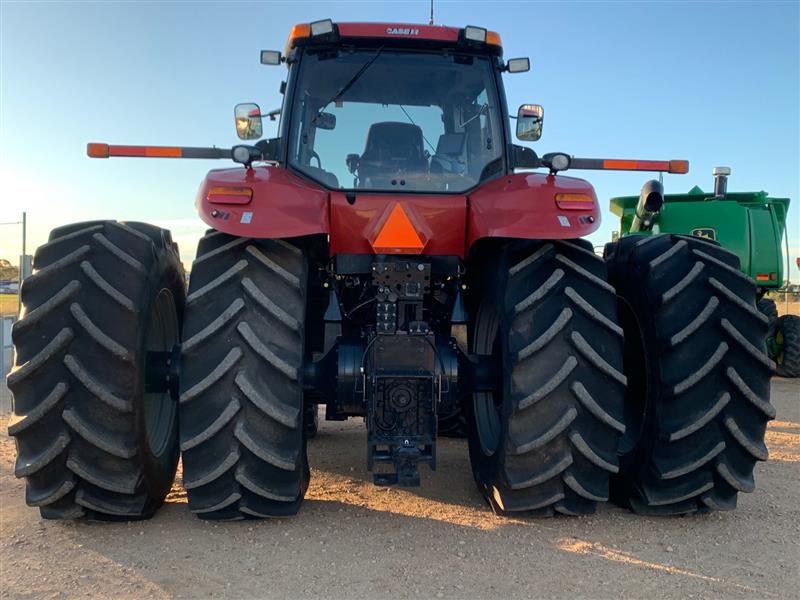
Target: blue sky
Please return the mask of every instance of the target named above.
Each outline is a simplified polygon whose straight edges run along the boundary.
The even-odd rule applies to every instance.
[[[267,110],[280,105],[278,87],[286,69],[259,65],[259,49],[282,49],[292,24],[329,17],[342,21],[427,22],[429,2],[2,2],[0,13],[0,222],[16,220],[22,210],[28,211],[30,245],[44,242],[49,229],[65,222],[106,217],[152,221],[173,229],[188,262],[204,225],[195,217],[194,194],[207,169],[224,166],[219,161],[91,160],[85,157],[86,141],[156,145],[229,146],[236,143],[232,112],[235,103],[254,100]],[[766,190],[774,196],[791,197],[790,232],[793,257],[800,251],[800,2],[765,2],[449,2],[435,0],[435,19],[438,24],[485,26],[502,34],[506,57],[530,56],[532,72],[504,77],[511,109],[524,102],[542,103],[546,112],[543,138],[533,146],[538,152],[561,151],[584,157],[664,159],[685,158],[691,162],[690,175],[664,177],[667,192],[684,192],[695,184],[711,189],[713,165],[732,166],[731,191]],[[649,174],[584,172],[583,176],[593,183],[604,206],[603,225],[591,239],[598,245],[608,240],[617,223],[606,209],[609,196],[637,193]],[[0,257],[16,257],[20,237],[15,227],[0,227]],[[273,134],[275,124],[266,123],[266,135]],[[792,279],[800,280],[800,274],[793,265]]]

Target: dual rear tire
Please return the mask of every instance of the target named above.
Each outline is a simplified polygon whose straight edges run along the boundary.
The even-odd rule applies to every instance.
[[[766,354],[764,341],[770,322],[756,307],[756,286],[740,271],[738,258],[715,244],[687,235],[630,236],[607,246],[603,262],[584,241],[512,242],[502,250],[500,267],[480,283],[489,292],[478,307],[471,338],[475,354],[492,354],[502,362],[502,393],[474,393],[468,410],[470,458],[477,486],[496,512],[585,514],[595,511],[596,503],[610,498],[640,514],[667,515],[736,507],[738,492],[752,492],[754,463],[766,460],[765,429],[775,410],[769,402],[769,381],[775,365]]]
[[[303,425],[314,414],[305,410],[302,377],[305,343],[307,264],[302,248],[281,240],[257,240],[229,236],[212,230],[200,242],[192,270],[185,318],[180,395],[181,441],[184,475],[190,510],[202,518],[226,520],[259,517],[284,517],[297,513],[310,479],[305,443],[311,426]]]
[[[7,383],[14,396],[14,413],[8,427],[17,444],[16,475],[27,479],[26,500],[46,518],[148,519],[163,502],[174,480],[179,453],[183,455],[183,481],[192,511],[206,519],[289,516],[297,512],[309,482],[306,439],[314,434],[316,411],[304,410],[301,379],[304,354],[307,263],[303,250],[287,242],[238,238],[211,231],[200,242],[187,298],[183,269],[169,232],[145,224],[98,221],[70,225],[52,231],[49,242],[36,250],[34,274],[25,281],[21,293],[23,312],[12,331],[17,357]],[[147,359],[150,352],[169,353],[180,341],[183,334],[179,403],[166,392],[149,392],[148,383],[161,366]]]
[[[597,503],[609,498],[609,477],[618,471],[617,440],[625,428],[623,421],[624,377],[622,359],[623,332],[617,321],[615,292],[606,279],[606,266],[587,241],[580,240],[538,243],[511,242],[500,252],[500,265],[494,265],[476,285],[489,292],[480,303],[470,336],[474,354],[494,356],[502,373],[498,392],[473,394],[468,408],[470,457],[476,485],[497,513],[562,514],[587,514],[595,511]]]
[[[738,257],[716,245],[696,237],[671,235],[630,236],[605,247],[610,281],[618,291],[621,322],[625,331],[625,368],[628,380],[625,402],[626,433],[620,444],[620,471],[612,480],[612,496],[617,502],[642,514],[681,514],[710,509],[730,510],[736,506],[738,492],[752,492],[755,486],[753,474],[755,462],[766,460],[768,452],[764,442],[766,423],[776,415],[769,401],[770,378],[775,366],[766,354],[765,340],[770,319],[757,309],[755,283],[740,271]]]
[[[137,519],[150,517],[162,503],[173,482],[178,458],[178,421],[176,407],[164,393],[150,393],[145,389],[148,367],[146,358],[148,351],[169,351],[178,343],[185,298],[183,271],[176,246],[167,232],[146,224],[95,220],[54,229],[47,243],[36,250],[33,273],[21,288],[22,315],[11,330],[15,346],[15,365],[7,380],[14,397],[14,411],[8,429],[17,446],[16,476],[26,478],[26,502],[40,508],[43,518]]]

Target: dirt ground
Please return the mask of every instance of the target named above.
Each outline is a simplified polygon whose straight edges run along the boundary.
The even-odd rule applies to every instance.
[[[511,519],[495,517],[482,501],[472,482],[464,441],[441,441],[438,472],[423,471],[423,487],[407,490],[374,487],[365,468],[365,433],[360,420],[322,424],[320,435],[311,442],[312,483],[300,515],[288,520],[217,523],[202,522],[188,512],[184,490],[176,484],[165,505],[151,522],[115,524],[72,523],[41,521],[37,510],[25,507],[23,483],[13,477],[14,442],[3,435],[0,441],[0,598],[106,597],[113,598],[227,597],[232,598],[521,598],[544,597],[628,598],[797,597],[800,581],[800,380],[774,379],[772,390],[778,416],[768,431],[769,462],[757,466],[757,491],[741,495],[737,511],[679,518],[642,518],[608,504],[594,516],[581,518]]]

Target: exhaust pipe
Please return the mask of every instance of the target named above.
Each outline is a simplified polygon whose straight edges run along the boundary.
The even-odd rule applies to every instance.
[[[630,229],[630,232],[649,231],[657,220],[664,202],[662,183],[657,180],[651,180],[646,182],[642,188]]]
[[[714,197],[718,199],[723,199],[726,197],[727,189],[727,179],[731,172],[731,168],[719,166],[713,168],[712,173],[715,179],[714,193]]]

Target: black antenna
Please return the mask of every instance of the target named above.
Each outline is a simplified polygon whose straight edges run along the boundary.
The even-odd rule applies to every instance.
[[[431,0],[430,7],[430,16],[429,25],[434,25],[434,4],[433,0]]]

